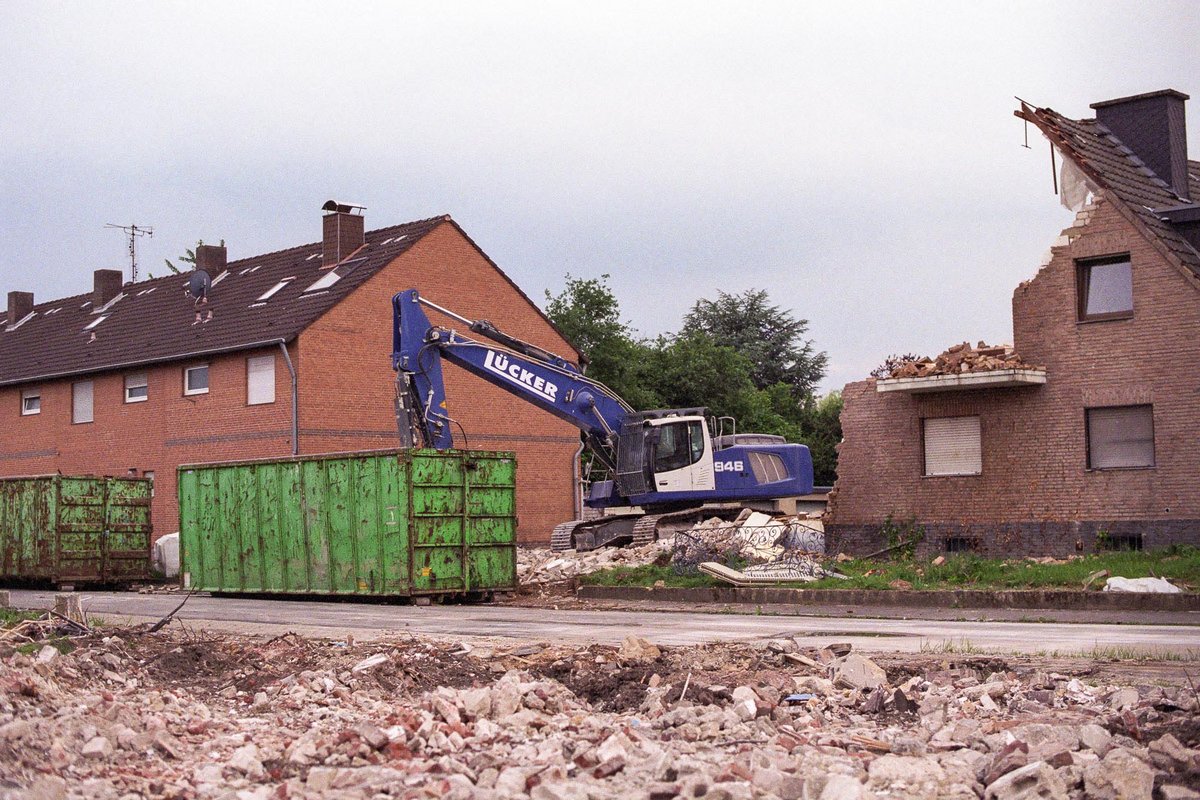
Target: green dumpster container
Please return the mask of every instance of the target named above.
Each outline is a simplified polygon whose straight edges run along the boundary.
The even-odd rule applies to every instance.
[[[215,592],[383,596],[462,595],[512,590],[516,587],[515,512],[516,461],[512,452],[391,450],[305,456],[286,459],[185,465],[178,468],[182,581],[185,588]]]
[[[46,580],[61,584],[92,583],[116,583],[149,578],[152,483],[149,479],[84,476],[41,475],[0,479],[0,579]]]

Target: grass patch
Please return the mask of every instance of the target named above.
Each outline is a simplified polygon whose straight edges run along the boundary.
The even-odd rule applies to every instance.
[[[1200,549],[1192,547],[1176,547],[1158,551],[1102,553],[1075,558],[1059,563],[1043,563],[1030,559],[987,559],[969,554],[947,556],[942,564],[934,565],[929,561],[882,562],[855,560],[836,565],[838,570],[848,576],[848,580],[825,579],[807,585],[812,588],[888,589],[893,581],[905,581],[918,590],[945,589],[1037,589],[1054,588],[1081,589],[1089,576],[1098,571],[1107,570],[1113,575],[1129,578],[1155,576],[1168,579],[1187,590],[1200,584]],[[1105,579],[1098,579],[1092,585],[1091,590],[1100,590]]]
[[[849,578],[844,580],[831,578],[809,583],[783,583],[781,587],[832,589],[891,589],[894,581],[905,581],[915,590],[1081,589],[1089,576],[1098,571],[1107,570],[1113,575],[1131,578],[1154,576],[1165,578],[1189,592],[1200,586],[1200,547],[1176,546],[1158,551],[1109,552],[1075,558],[1058,563],[1041,563],[1032,559],[987,559],[969,553],[946,555],[944,563],[936,566],[929,560],[885,561],[858,560],[828,564]],[[719,587],[729,585],[703,574],[680,575],[671,567],[647,566],[617,567],[580,576],[580,583],[587,585],[649,587],[660,581],[667,587]],[[1093,581],[1091,591],[1099,591],[1105,582],[1103,578]]]
[[[650,564],[634,567],[619,566],[579,576],[580,583],[588,585],[650,587],[661,580],[666,587],[683,588],[712,587],[726,585],[704,574],[680,575],[670,567],[663,567]]]
[[[42,641],[30,642],[18,647],[17,652],[27,655],[35,655],[41,651],[47,645],[51,646],[58,650],[60,654],[67,654],[73,651],[76,647],[75,643],[69,639],[64,637],[57,637]]]
[[[23,610],[5,607],[0,607],[0,628],[10,628],[26,620],[37,619],[43,616],[45,612]]]

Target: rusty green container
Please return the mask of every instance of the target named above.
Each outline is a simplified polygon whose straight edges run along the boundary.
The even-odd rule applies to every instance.
[[[420,595],[475,595],[516,588],[515,456],[508,452],[414,450],[342,453],[271,460],[185,465],[178,468],[182,583],[188,589],[230,593],[349,595],[406,597]]]
[[[0,579],[52,581],[58,584],[97,583],[117,583],[149,578],[152,482],[148,479],[86,476],[43,475],[0,479]]]

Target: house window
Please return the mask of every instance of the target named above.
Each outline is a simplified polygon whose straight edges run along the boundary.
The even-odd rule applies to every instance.
[[[1086,410],[1088,469],[1105,469],[1151,467],[1155,465],[1153,417],[1151,404],[1134,406],[1094,408]]]
[[[143,470],[143,477],[150,481],[150,495],[153,499],[155,495],[155,487],[154,483],[155,477],[155,471],[151,470]]]
[[[928,418],[923,420],[924,460],[924,476],[980,475],[982,470],[980,419],[977,415],[964,417]]]
[[[41,404],[40,390],[23,390],[21,394],[21,415],[33,415],[40,414]]]
[[[93,419],[93,381],[81,381],[73,384],[72,402],[72,415],[73,423],[91,423]]]
[[[274,355],[247,358],[247,405],[275,403],[275,359]]]
[[[1133,306],[1131,262],[1128,256],[1116,257],[1077,263],[1078,319],[1084,321],[1124,318],[1132,316]]]
[[[124,376],[124,399],[125,403],[133,403],[146,401],[148,398],[148,389],[147,374],[144,372]]]
[[[209,366],[206,364],[186,368],[184,371],[184,395],[192,395],[203,394],[209,392]]]

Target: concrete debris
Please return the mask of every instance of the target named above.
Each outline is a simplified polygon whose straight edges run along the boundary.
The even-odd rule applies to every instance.
[[[967,342],[952,346],[935,358],[926,357],[909,361],[899,361],[890,371],[889,378],[908,378],[990,371],[1008,369],[1028,369],[1045,370],[1040,366],[1035,366],[1025,363],[1010,345],[988,345],[982,341],[974,348]]]
[[[1168,580],[1155,577],[1147,577],[1132,579],[1115,576],[1107,579],[1102,591],[1119,592],[1146,593],[1166,593],[1175,594],[1182,593],[1182,589],[1172,584]]]
[[[360,645],[287,636],[270,639],[186,631],[150,633],[106,630],[73,640],[76,648],[45,663],[11,648],[0,650],[0,800],[163,798],[210,800],[435,798],[549,800],[716,798],[863,800],[870,798],[1151,798],[1183,800],[1200,780],[1200,703],[1178,667],[1121,679],[1117,666],[1055,660],[1052,665],[1025,657],[934,654],[867,655],[835,644],[819,651],[789,638],[670,649],[630,635],[619,647],[441,642],[410,636]]]
[[[519,583],[524,586],[551,584],[571,580],[581,575],[621,566],[635,567],[660,561],[665,564],[674,545],[672,537],[637,547],[607,547],[583,552],[572,550],[555,552],[547,548],[534,548],[522,547],[517,550],[517,570]]]

